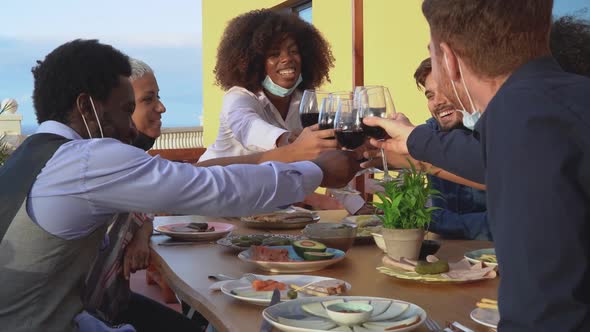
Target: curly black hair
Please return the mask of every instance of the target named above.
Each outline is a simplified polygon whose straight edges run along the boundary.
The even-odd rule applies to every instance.
[[[231,20],[225,30],[220,44],[218,48],[217,60],[214,72],[216,76],[216,83],[226,90],[234,86],[241,86],[253,92],[259,92],[262,88],[261,84],[266,75],[265,68],[266,54],[274,44],[283,40],[287,36],[292,37],[298,46],[302,61],[302,73],[303,81],[297,88],[302,89],[312,89],[318,87],[325,81],[330,82],[329,71],[333,67],[334,59],[329,44],[317,29],[294,14],[277,12],[269,9],[249,11]]]
[[[550,38],[550,48],[554,57],[565,71],[585,76],[590,77],[590,20],[581,17],[582,11],[579,17],[572,15],[563,16],[555,20],[552,26]]]
[[[131,73],[131,67],[127,56],[111,46],[100,43],[96,40],[86,40],[78,39],[61,45],[47,55],[43,61],[37,61],[37,65],[32,68],[34,79],[33,101],[38,123],[49,120],[57,121],[68,125],[78,94],[87,93],[97,100],[104,101],[108,98],[111,92],[119,83],[119,76],[129,77]]]

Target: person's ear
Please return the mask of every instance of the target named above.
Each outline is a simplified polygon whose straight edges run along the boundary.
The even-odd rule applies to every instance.
[[[456,81],[460,80],[460,75],[458,59],[454,52],[452,50],[447,43],[444,42],[440,44],[440,48],[443,58],[443,62],[446,68],[448,73],[451,80]]]
[[[87,119],[94,119],[94,115],[90,101],[89,95],[86,93],[80,93],[76,99],[75,109],[76,111]]]

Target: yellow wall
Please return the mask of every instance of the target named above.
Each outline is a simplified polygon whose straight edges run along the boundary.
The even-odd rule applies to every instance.
[[[389,87],[396,106],[397,111],[406,114],[414,124],[421,124],[430,116],[426,104],[426,99],[423,93],[417,90],[413,75],[420,62],[428,56],[427,46],[429,39],[429,32],[428,25],[421,12],[421,1],[364,0],[364,66],[365,74],[364,79],[365,85],[384,85]]]
[[[429,115],[423,94],[416,89],[413,76],[416,67],[428,54],[426,46],[429,40],[427,24],[420,10],[421,1],[383,0],[364,0],[364,27],[365,85],[376,84],[385,85],[390,88],[398,111],[405,113],[416,124],[423,122]],[[284,1],[278,0],[202,0],[203,30],[203,109],[204,142],[206,146],[213,143],[217,135],[223,91],[215,85],[213,71],[215,64],[217,47],[226,24],[231,18],[253,9],[272,7]],[[350,0],[314,0],[312,9],[313,23],[330,43],[336,60],[335,67],[330,73],[332,82],[321,88],[330,91],[352,89],[352,16]]]

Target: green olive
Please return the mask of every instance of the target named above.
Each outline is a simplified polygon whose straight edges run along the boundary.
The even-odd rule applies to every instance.
[[[298,297],[298,293],[294,290],[293,291],[292,289],[287,292],[287,297],[290,299],[296,299]]]

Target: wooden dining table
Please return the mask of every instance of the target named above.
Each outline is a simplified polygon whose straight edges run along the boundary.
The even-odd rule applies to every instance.
[[[170,287],[180,299],[202,314],[220,332],[240,332],[259,331],[264,307],[243,302],[225,295],[219,291],[209,290],[213,282],[207,276],[220,273],[232,276],[240,276],[246,273],[271,274],[240,260],[235,251],[214,242],[196,242],[189,244],[166,246],[161,243],[170,243],[170,239],[165,236],[153,236],[152,241],[152,262],[158,269]],[[490,329],[476,323],[469,318],[470,312],[476,308],[476,303],[483,298],[497,299],[498,278],[463,284],[430,284],[398,279],[381,273],[375,269],[382,265],[383,252],[374,244],[353,245],[342,261],[325,269],[305,274],[337,278],[349,282],[353,287],[345,294],[352,296],[370,296],[404,300],[415,304],[423,308],[431,319],[443,326],[448,322],[456,321],[476,331],[490,331]],[[286,234],[301,234],[301,230],[278,230],[266,231],[247,228],[240,223],[239,219],[195,216],[156,217],[155,225],[184,222],[223,222],[235,225],[234,234],[254,234],[263,233]],[[442,240],[442,245],[436,257],[453,261],[457,261],[463,258],[464,253],[473,250],[493,247],[493,243],[486,241]],[[332,211],[319,211],[320,222],[338,222],[347,215],[345,211],[336,210]],[[423,324],[414,331],[429,331]]]

